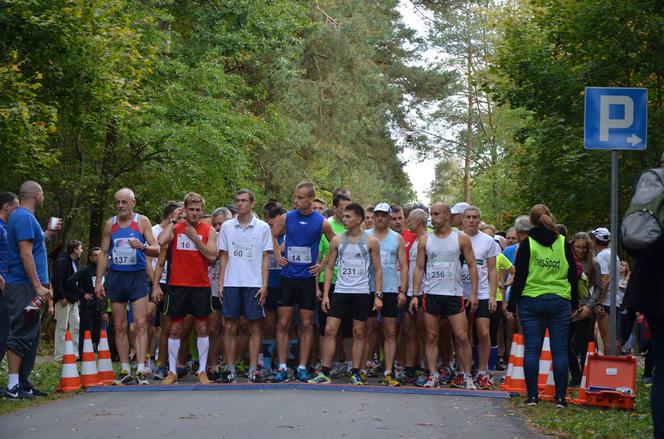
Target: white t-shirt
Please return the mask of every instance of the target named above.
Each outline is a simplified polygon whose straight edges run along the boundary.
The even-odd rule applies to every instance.
[[[240,225],[237,218],[223,222],[217,241],[217,249],[228,253],[228,261],[224,275],[224,287],[253,287],[260,288],[262,284],[262,264],[263,252],[273,250],[273,244],[271,230],[268,224],[254,216],[249,224],[244,229]]]
[[[494,239],[485,233],[480,231],[473,236],[468,235],[470,239],[475,257],[478,274],[478,300],[485,300],[489,299],[488,258],[495,257],[500,253],[499,248]],[[463,264],[463,274],[462,274],[464,290],[464,298],[469,299],[471,291],[471,283],[470,276],[467,264]]]
[[[163,227],[159,223],[152,226],[152,232],[154,237],[158,240],[159,236],[163,232]],[[165,261],[164,266],[160,280],[160,284],[167,284],[167,271],[168,261]],[[158,257],[153,257],[151,261],[153,271],[155,270],[158,262]]]
[[[600,271],[601,275],[605,275],[609,276],[609,291],[607,291],[600,305],[610,306],[610,293],[611,283],[610,274],[611,256],[611,252],[610,248],[605,248],[597,254],[596,259],[600,267]],[[620,288],[617,288],[616,306],[620,307],[624,294],[624,289],[621,293]],[[620,266],[620,260],[616,255],[616,269],[619,270]]]

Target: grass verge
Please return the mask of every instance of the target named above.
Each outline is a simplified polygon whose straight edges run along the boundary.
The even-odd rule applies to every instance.
[[[650,390],[638,382],[637,386],[635,407],[633,411],[613,409],[604,409],[596,407],[570,404],[567,409],[559,410],[550,402],[541,402],[535,407],[528,407],[524,405],[523,398],[519,397],[512,398],[513,405],[520,410],[534,428],[557,437],[593,439],[615,438],[634,439],[642,439],[652,437],[652,423],[649,399]],[[577,395],[573,391],[573,396]]]

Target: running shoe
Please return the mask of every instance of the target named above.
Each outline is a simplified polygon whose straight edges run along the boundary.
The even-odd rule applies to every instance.
[[[187,376],[189,372],[189,370],[186,365],[182,367],[176,367],[176,371],[178,379],[181,378],[183,378]]]
[[[492,387],[492,383],[490,377],[487,373],[478,373],[478,374],[476,378],[475,383],[478,388],[482,390],[490,390]]]
[[[146,372],[137,372],[136,377],[136,383],[139,385],[148,385],[149,383],[148,377]]]
[[[35,387],[30,383],[28,383],[28,385],[22,387],[25,393],[33,397],[43,397],[48,396],[48,393],[42,391]]]
[[[153,379],[158,380],[163,380],[168,374],[168,370],[163,366],[159,366],[155,372],[153,374]]]
[[[319,371],[313,378],[307,381],[308,383],[313,384],[329,384],[332,382],[330,378],[321,371]]]
[[[365,385],[365,384],[362,380],[359,374],[352,374],[349,383],[352,385]]]
[[[401,384],[404,383],[405,373],[404,369],[401,367],[395,367],[394,370],[394,379]]]
[[[249,383],[254,383],[259,382],[257,376],[257,370],[249,370],[247,377]]]
[[[300,382],[304,383],[308,382],[310,378],[309,374],[306,369],[302,368],[298,368],[296,376],[296,379]]]
[[[524,403],[527,406],[537,406],[538,402],[538,400],[537,396],[528,396]]]
[[[29,399],[34,397],[34,395],[30,394],[23,389],[20,383],[12,387],[11,389],[7,388],[4,391],[4,398],[15,400],[24,399]]]
[[[388,374],[385,374],[383,379],[381,382],[382,386],[396,387],[400,386],[400,383],[393,377],[391,373],[386,373]]]
[[[211,384],[211,382],[207,375],[208,374],[204,371],[202,371],[198,373],[198,380],[199,384],[205,384],[203,385]]]
[[[463,388],[467,390],[477,390],[477,387],[473,378],[471,375],[465,375],[464,373],[464,383]]]
[[[163,385],[168,385],[177,383],[178,379],[178,375],[172,372],[169,372],[162,382]]]
[[[217,381],[221,376],[220,372],[217,370],[208,370],[207,373],[208,379],[211,381]]]
[[[459,388],[465,388],[465,378],[463,373],[458,373],[450,383],[451,388],[452,387]]]
[[[448,384],[454,377],[454,375],[452,371],[449,367],[445,366],[444,366],[439,369],[439,380],[441,383]]]
[[[222,374],[220,381],[223,383],[229,384],[233,384],[237,382],[237,375],[232,372],[228,371]]]
[[[560,398],[556,397],[554,400],[554,401],[556,408],[561,409],[563,409],[567,407],[567,402],[565,398]]]
[[[416,387],[424,387],[425,385],[428,381],[429,376],[426,374],[420,374],[416,379],[414,383]]]
[[[439,384],[438,377],[434,376],[435,375],[430,375],[427,379],[426,383],[420,387],[429,388],[438,388]]]
[[[116,385],[131,385],[136,384],[136,381],[134,377],[129,373],[125,371],[123,371],[118,374],[118,376],[116,380],[115,379],[113,384]]]
[[[284,369],[283,368],[279,368],[274,376],[274,381],[280,383],[289,381],[289,372],[288,368]]]
[[[332,378],[343,376],[345,375],[347,371],[345,369],[344,365],[340,364],[336,364],[330,371],[329,373],[329,377]]]
[[[359,376],[363,384],[367,384],[368,382],[368,373],[365,371],[360,369]]]
[[[255,375],[255,382],[264,383],[264,382],[268,382],[272,380],[274,375],[273,371],[267,368],[262,367],[258,366],[256,370]]]

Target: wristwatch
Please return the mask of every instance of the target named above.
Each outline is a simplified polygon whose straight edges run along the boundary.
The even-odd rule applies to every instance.
[[[144,251],[148,248],[148,244],[146,243],[144,243],[143,246],[143,251]]]
[[[376,292],[375,293],[375,297],[382,300],[383,298],[383,293],[378,291]]]

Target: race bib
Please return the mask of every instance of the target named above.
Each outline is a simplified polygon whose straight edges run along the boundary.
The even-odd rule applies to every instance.
[[[289,262],[304,264],[311,264],[312,260],[311,255],[311,249],[308,247],[304,247],[294,246],[287,248],[288,258],[287,258]]]
[[[348,278],[355,279],[359,279],[365,276],[366,273],[365,268],[365,264],[361,261],[343,261],[340,265],[340,275]]]
[[[160,280],[161,285],[162,284],[166,284],[167,282],[167,273],[168,261],[165,261]]]
[[[195,251],[195,252],[199,251],[194,242],[185,234],[179,234],[177,238],[176,245],[176,249],[182,251]],[[202,235],[197,235],[198,239],[202,239]]]
[[[387,250],[382,250],[380,251],[381,265],[390,265],[391,263],[391,252]]]
[[[269,270],[271,271],[275,271],[282,270],[283,267],[282,267],[278,264],[276,259],[273,254],[274,253],[270,253],[269,256]]]
[[[245,239],[231,242],[232,250],[232,254],[234,257],[243,259],[251,262],[254,260],[253,251],[253,241]]]
[[[114,240],[114,245],[112,258],[114,265],[121,265],[125,266],[134,265],[137,263],[137,258],[136,249],[132,248],[129,244],[129,240],[126,238],[119,238]]]
[[[431,279],[435,279],[450,280],[454,278],[454,261],[444,258],[434,257],[432,261]]]

